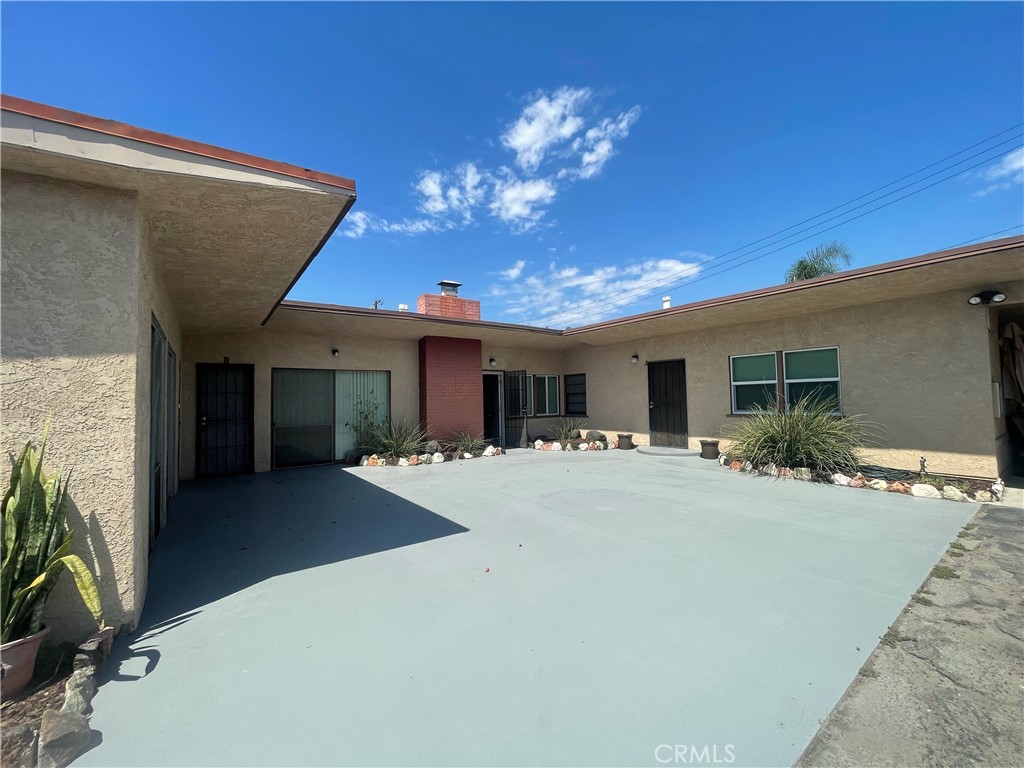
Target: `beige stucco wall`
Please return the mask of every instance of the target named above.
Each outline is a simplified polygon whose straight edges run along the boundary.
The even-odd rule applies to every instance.
[[[138,433],[144,427],[137,410],[136,360],[140,323],[138,298],[140,234],[138,202],[132,193],[8,172],[2,175],[2,279],[3,289],[2,344],[2,442],[5,452],[17,452],[27,439],[38,437],[48,417],[52,419],[46,464],[49,469],[73,469],[69,521],[76,535],[75,550],[91,563],[97,575],[108,625],[133,625],[142,604],[146,561],[134,548],[137,526],[135,472]],[[96,628],[66,576],[62,577],[48,604],[46,619],[60,637],[76,638]]]
[[[184,341],[181,384],[182,416],[179,466],[182,479],[192,478],[195,472],[196,363],[218,363],[228,356],[232,363],[254,364],[254,462],[256,471],[271,470],[271,381],[273,368],[304,368],[338,370],[387,370],[391,372],[391,415],[397,418],[419,419],[419,362],[417,341],[281,334],[264,327],[246,333],[187,336]],[[337,359],[330,354],[333,348],[340,349]]]
[[[689,445],[697,449],[699,438],[718,437],[738,418],[730,416],[729,355],[829,346],[839,346],[844,412],[861,414],[886,427],[880,446],[866,453],[868,462],[916,470],[923,454],[931,471],[989,477],[996,475],[990,353],[986,311],[967,305],[962,291],[836,310],[760,324],[742,325],[605,346],[577,347],[566,353],[565,370],[587,372],[589,424],[606,432],[634,432],[636,443],[648,442],[647,361],[686,359]],[[640,355],[639,365],[629,362],[633,353]]]
[[[540,350],[491,346],[484,344],[482,348],[481,361],[482,370],[514,371],[524,370],[531,375],[557,375],[561,377],[566,372],[563,368],[564,359],[562,351]],[[550,435],[552,427],[560,421],[560,417],[527,417],[527,433],[530,437],[544,434]],[[564,392],[560,391],[560,409],[564,409]],[[489,361],[493,357],[496,363],[495,369],[490,368]],[[567,371],[575,374],[579,371]]]

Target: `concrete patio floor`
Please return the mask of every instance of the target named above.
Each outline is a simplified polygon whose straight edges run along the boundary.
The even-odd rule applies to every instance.
[[[886,630],[976,506],[742,475],[703,460],[667,459],[616,451],[594,454],[517,451],[504,457],[413,468],[312,468],[185,484],[173,503],[170,520],[152,560],[146,609],[138,633],[118,639],[91,721],[103,739],[76,766],[547,765],[678,765],[677,745],[692,766],[733,757],[732,766],[788,766],[799,756]]]

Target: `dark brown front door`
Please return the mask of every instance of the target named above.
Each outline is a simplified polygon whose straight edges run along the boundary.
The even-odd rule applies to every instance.
[[[254,378],[252,365],[230,364],[197,364],[197,404],[196,475],[203,476],[248,473],[253,471]]]
[[[652,445],[665,446],[687,447],[687,422],[685,360],[648,362],[649,418],[650,440]]]

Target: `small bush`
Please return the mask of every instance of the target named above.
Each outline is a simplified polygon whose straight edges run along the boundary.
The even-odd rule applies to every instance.
[[[490,444],[484,438],[482,433],[475,436],[467,432],[460,432],[453,436],[445,445],[445,452],[457,454],[460,459],[466,453],[474,454],[485,449]]]
[[[840,417],[836,415],[837,403],[834,398],[816,398],[811,396],[784,410],[775,406],[765,408],[758,407],[739,424],[723,431],[723,436],[732,441],[728,454],[730,458],[749,463],[756,469],[762,469],[771,464],[787,468],[807,467],[813,471],[830,474],[841,472],[848,474],[855,472],[860,464],[857,449],[872,442],[878,428],[859,416]]]
[[[368,430],[367,446],[361,446],[362,450],[377,454],[380,458],[396,460],[420,453],[425,444],[427,437],[426,429],[417,422],[401,419],[389,419],[383,423],[374,425]]]
[[[566,442],[578,437],[577,432],[581,431],[581,427],[585,426],[585,421],[581,419],[576,419],[562,418],[557,425],[554,426],[552,431],[556,440],[560,442]]]

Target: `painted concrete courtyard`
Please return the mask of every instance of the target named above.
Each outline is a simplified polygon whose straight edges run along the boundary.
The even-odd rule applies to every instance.
[[[650,765],[694,763],[783,766],[797,759],[877,643],[976,506],[748,476],[696,458],[661,458],[620,451],[556,454],[517,450],[508,456],[416,468],[312,468],[185,484],[171,506],[171,519],[154,555],[143,622],[136,634],[118,639],[95,705],[92,727],[103,736],[76,766],[565,765]]]

